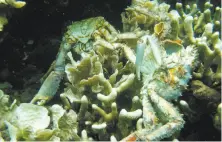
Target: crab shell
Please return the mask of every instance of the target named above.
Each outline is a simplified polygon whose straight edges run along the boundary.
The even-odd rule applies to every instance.
[[[102,17],[95,17],[87,19],[80,21],[78,21],[73,23],[69,26],[68,27],[68,31],[66,32],[65,39],[67,39],[68,42],[76,42],[78,41],[84,44],[86,44],[92,37],[92,36],[97,29],[102,28],[103,28],[106,22],[106,20]]]

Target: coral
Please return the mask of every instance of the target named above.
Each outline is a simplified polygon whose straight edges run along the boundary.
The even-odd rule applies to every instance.
[[[50,120],[50,119],[48,115],[48,111],[46,108],[39,106],[34,105],[27,103],[22,103],[19,105],[16,104],[16,99],[12,104],[9,100],[9,96],[5,95],[1,90],[1,99],[0,106],[2,106],[0,111],[1,111],[0,130],[1,131],[5,131],[7,125],[7,130],[9,135],[10,136],[6,135],[2,138],[4,138],[8,139],[10,137],[11,140],[19,140],[23,139],[28,140],[45,140],[51,137],[53,132],[52,130],[45,129],[49,126]]]
[[[171,27],[169,22],[170,22],[169,16],[167,14],[170,7],[170,6],[164,3],[159,4],[157,1],[141,0],[133,0],[131,6],[125,9],[126,11],[120,15],[122,16],[123,28],[124,32],[130,31],[130,32],[134,31],[138,28],[140,28],[143,30],[148,30],[152,31],[154,30],[153,27],[154,27],[156,23],[162,23],[161,26],[162,30],[161,32],[161,36],[165,37],[166,36],[168,31]],[[143,28],[138,25],[142,25],[144,26]]]
[[[27,3],[23,1],[11,0],[0,0],[0,6],[3,7],[7,7],[5,6],[9,5],[15,8],[21,8],[25,6],[26,4]],[[0,31],[3,31],[4,25],[5,25],[9,22],[8,21],[7,17],[1,15],[6,15],[2,13],[2,12],[1,10],[0,23]]]
[[[161,23],[154,29],[155,34],[151,35],[149,31],[138,32],[139,30],[135,23],[131,23],[130,19],[124,19],[129,25],[128,33],[119,34],[117,37],[121,38],[120,42],[109,43],[99,40],[94,43],[90,52],[86,52],[75,49],[81,57],[80,61],[75,61],[71,53],[67,55],[71,61],[66,65],[65,70],[69,82],[65,91],[62,95],[66,108],[70,108],[77,102],[79,107],[72,107],[76,112],[85,112],[85,115],[79,115],[83,118],[79,118],[86,126],[83,125],[81,129],[86,129],[89,135],[98,135],[99,140],[115,139],[119,140],[124,137],[127,137],[122,140],[128,140],[132,138],[138,140],[159,140],[173,135],[178,132],[183,128],[184,122],[180,113],[171,103],[172,100],[177,100],[186,86],[191,77],[192,69],[195,67],[196,51],[192,45],[185,48],[182,44],[178,37],[175,37],[175,31],[172,32],[167,29],[163,29],[163,24],[171,25],[170,18],[166,16],[161,19],[153,19]],[[155,6],[155,10],[164,7],[166,13],[168,5],[160,4],[153,2],[149,2],[145,4]],[[128,10],[136,10],[132,13],[128,12],[128,16],[134,17],[135,11],[142,8],[134,3]],[[125,97],[126,91],[129,100],[131,100],[132,104],[122,104],[117,100]],[[131,38],[137,42],[137,47],[136,51],[132,48],[133,44],[128,42],[127,45],[121,43]],[[113,136],[108,133],[110,127],[116,127],[114,123],[118,121],[116,130],[112,130]],[[133,69],[130,70],[120,71],[130,65],[136,70],[136,76]],[[147,23],[142,23],[149,29],[156,23],[149,23],[152,25],[147,25]],[[139,94],[138,101],[134,102],[135,92]],[[82,107],[82,96],[86,97],[84,107]],[[128,60],[124,67],[121,65],[123,60]],[[133,127],[134,121],[138,121],[137,127]],[[135,85],[135,83],[142,81],[142,84]],[[134,85],[134,91],[129,87]],[[159,25],[160,32],[156,32]],[[169,35],[170,39],[165,35]],[[165,130],[170,129],[169,132]],[[134,26],[136,27],[133,31]]]
[[[198,80],[193,80],[191,83],[191,88],[193,91],[193,95],[197,98],[201,100],[207,100],[211,102],[220,102],[221,98],[221,94],[216,90],[207,86],[200,81]]]
[[[222,105],[221,107],[222,104],[220,103],[217,108],[217,111],[215,115],[213,120],[214,124],[214,127],[219,130],[221,130],[221,109]]]
[[[121,60],[124,56],[121,50],[113,50],[109,48],[99,45],[94,46],[94,51],[87,53],[81,54],[83,58],[79,61],[75,61],[72,57],[70,52],[68,56],[70,59],[71,65],[70,63],[66,65],[66,72],[68,80],[71,84],[67,86],[66,91],[62,94],[63,100],[68,99],[67,103],[69,102],[74,103],[79,103],[80,107],[74,108],[75,111],[78,112],[78,120],[85,124],[87,127],[80,129],[86,129],[89,136],[90,135],[98,135],[99,139],[104,139],[108,140],[111,135],[106,132],[113,126],[112,126],[115,121],[119,120],[118,129],[113,131],[118,139],[122,137],[127,135],[130,131],[120,134],[116,133],[119,131],[121,132],[124,125],[122,124],[126,124],[124,120],[129,120],[127,124],[129,128],[128,130],[135,129],[130,122],[137,119],[141,116],[142,112],[139,108],[140,105],[133,105],[132,108],[134,108],[132,112],[128,112],[124,109],[118,110],[118,107],[122,106],[121,102],[118,102],[118,98],[126,97],[124,92],[127,91],[127,96],[133,100],[134,91],[129,88],[134,84],[135,75],[129,71],[126,75],[123,70],[121,71],[124,67]],[[140,114],[136,117],[131,117],[135,119],[131,119],[130,115],[136,115],[138,110]],[[99,114],[100,118],[96,118],[95,114]],[[129,110],[130,105],[125,107]],[[72,104],[65,104],[68,106],[72,106]],[[92,109],[92,112],[89,110]],[[86,116],[90,115],[90,117]]]
[[[221,80],[221,55],[222,43],[220,37],[221,13],[221,9],[220,7],[216,7],[214,11],[216,12],[212,13],[212,6],[209,2],[206,2],[204,6],[204,11],[202,12],[198,11],[196,5],[194,4],[192,8],[186,13],[183,10],[183,6],[181,3],[177,3],[176,6],[178,12],[180,16],[180,18],[183,24],[180,24],[180,31],[179,38],[184,39],[184,43],[193,45],[198,51],[200,61],[198,66],[199,66],[193,74],[193,76],[197,79],[204,79],[204,82],[208,85],[212,86],[214,84],[219,84]]]
[[[35,104],[26,103],[16,104],[16,100],[11,104],[9,101],[9,97],[1,91],[0,102],[1,107],[0,111],[2,115],[0,121],[0,133],[2,133],[2,138],[6,140],[16,141],[19,140],[31,140],[42,141],[51,139],[72,140],[82,140],[77,134],[77,114],[72,110],[67,112],[60,106],[56,104],[48,109],[42,106],[34,105]]]
[[[15,8],[21,8],[25,6],[26,4],[27,3],[23,1],[11,0],[0,0],[0,4],[9,5]]]
[[[60,137],[61,140],[72,140],[79,141],[80,139],[78,135],[77,134],[77,124],[78,126],[77,119],[77,114],[72,110],[68,111],[70,112],[64,114],[59,120],[58,122],[59,134],[56,136]]]
[[[3,31],[4,25],[6,25],[8,22],[7,18],[5,17],[0,16],[0,31]]]
[[[77,114],[72,110],[71,110],[68,112],[66,112],[60,105],[54,104],[56,105],[51,106],[50,111],[52,113],[51,117],[53,124],[52,129],[56,130],[54,136],[58,137],[61,140],[74,140],[79,141],[80,139],[80,138],[77,134],[77,128],[78,124],[77,119]]]
[[[191,108],[187,102],[183,100],[180,100],[179,102],[179,106],[184,115],[188,117],[186,118],[188,118],[190,122],[197,122],[195,121],[199,120],[199,115],[201,114],[199,114],[195,111],[192,109]]]
[[[199,61],[199,66],[193,74],[196,79],[204,78],[206,83],[210,85],[215,84],[219,84],[221,76],[221,53],[222,45],[221,41],[219,37],[221,13],[221,8],[216,6],[214,14],[211,14],[212,4],[206,2],[204,6],[204,12],[199,12],[196,4],[184,6],[180,3],[176,4],[177,11],[172,9],[169,13],[168,11],[170,6],[164,3],[159,4],[155,1],[144,1],[134,0],[131,6],[126,9],[126,13],[125,11],[122,15],[123,28],[125,32],[128,31],[132,32],[138,29],[148,30],[152,31],[155,26],[154,31],[157,36],[162,39],[166,39],[167,38],[173,41],[182,42],[185,46],[189,45],[198,50],[200,62]],[[216,65],[216,72],[212,67]],[[186,7],[185,11],[182,7]],[[167,12],[169,14],[163,14]],[[139,26],[143,24],[143,27]]]
[[[92,39],[94,42],[99,40],[102,43],[106,43],[115,41],[116,39],[117,38],[113,36],[118,33],[117,32],[114,27],[107,22],[103,17],[93,17],[95,18],[90,18],[72,23],[71,25],[67,27],[67,31],[64,36],[61,43],[59,51],[57,57],[55,61],[50,68],[51,69],[47,72],[48,76],[45,80],[41,87],[39,91],[36,95],[31,102],[32,103],[36,103],[42,105],[43,105],[51,99],[56,93],[59,87],[62,78],[64,77],[66,60],[67,53],[71,50],[72,45],[75,44],[75,48],[77,53],[81,52],[81,50],[86,51],[91,49],[92,43]],[[46,90],[48,89],[45,89],[50,87],[52,89]],[[103,40],[101,36],[103,36]]]
[[[207,102],[209,107],[211,103],[212,104],[217,105],[221,100],[221,96],[219,92],[221,91],[221,58],[222,52],[221,29],[221,11],[222,11],[221,7],[216,6],[214,7],[210,2],[206,2],[201,9],[198,9],[196,4],[184,6],[183,4],[179,3],[176,4],[176,8],[178,12],[177,15],[179,14],[180,23],[178,33],[178,37],[183,40],[184,45],[192,45],[198,52],[198,62],[196,62],[197,68],[193,71],[192,75],[194,79],[191,83],[190,87],[195,97],[203,102]],[[210,114],[215,110],[212,108]],[[214,117],[217,119],[217,115]],[[217,123],[217,121],[214,122]]]
[[[136,120],[140,121],[137,119],[140,118],[142,115],[142,110],[140,109],[136,109],[138,110],[128,112],[124,109],[122,109],[119,114],[118,124],[117,125],[119,129],[122,136],[125,137],[132,131],[130,128],[132,124],[133,119],[134,121]]]
[[[1,107],[0,112],[2,117],[0,119],[0,128],[4,128],[4,120],[5,120],[9,119],[12,115],[11,116],[10,111],[12,111],[12,110],[16,105],[15,106],[16,101],[15,100],[12,104],[10,101],[10,99],[9,95],[5,94],[4,93],[1,89],[0,92],[0,109]]]

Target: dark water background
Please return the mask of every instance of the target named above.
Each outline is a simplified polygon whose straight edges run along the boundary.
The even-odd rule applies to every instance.
[[[27,6],[22,9],[10,9],[7,13],[9,20],[9,24],[5,26],[4,31],[0,33],[0,81],[7,81],[11,83],[15,89],[24,89],[24,78],[28,77],[27,71],[23,71],[29,66],[35,67],[33,72],[29,70],[28,72],[32,72],[31,75],[35,75],[36,69],[41,72],[46,72],[52,62],[55,58],[58,50],[59,45],[66,28],[72,21],[76,21],[91,17],[100,16],[104,16],[106,20],[110,22],[117,29],[121,31],[122,27],[121,19],[120,15],[131,2],[130,0],[26,0]],[[195,140],[221,140],[219,132],[213,128],[212,118],[208,115],[203,115],[197,123],[186,123],[185,127],[182,131],[179,139],[188,141]],[[221,6],[221,0],[213,0],[212,3],[216,6]],[[172,5],[174,9],[176,0],[166,0],[164,1]],[[200,8],[204,5],[204,1],[199,0],[197,3]],[[178,1],[184,3],[189,3],[189,1],[183,0]],[[39,84],[36,86],[40,87]]]

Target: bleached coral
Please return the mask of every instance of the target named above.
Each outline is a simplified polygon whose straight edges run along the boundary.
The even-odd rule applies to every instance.
[[[123,67],[122,59],[125,58],[122,49],[113,50],[99,45],[94,46],[94,51],[87,53],[82,53],[82,58],[80,61],[74,61],[70,53],[69,57],[71,62],[73,64],[67,64],[66,67],[67,78],[71,84],[67,86],[66,91],[62,95],[66,97],[71,103],[73,102],[78,103],[80,107],[72,108],[77,112],[81,113],[78,120],[85,123],[86,127],[79,129],[79,131],[84,128],[86,129],[88,134],[96,134],[99,138],[104,140],[106,139],[108,140],[111,135],[105,132],[111,128],[108,127],[116,127],[111,125],[120,118],[118,118],[119,113],[118,106],[123,104],[121,102],[117,102],[119,98],[125,98],[126,96],[125,92],[127,91],[127,96],[133,99],[133,94],[136,92],[129,88],[134,85],[134,81],[135,75],[131,72],[127,71],[126,73],[123,69],[127,64]],[[119,139],[122,137],[116,133],[120,128],[112,132],[117,134]],[[83,104],[83,96],[87,102]],[[130,105],[129,103],[129,107],[127,104],[126,109],[129,109]],[[128,125],[134,130],[133,125]],[[95,118],[97,114],[99,114],[99,118]],[[72,62],[76,62],[74,65]],[[142,107],[140,104],[140,108]],[[89,110],[92,109],[92,111]]]
[[[14,103],[11,104],[9,101],[9,96],[8,98],[6,94],[5,96],[1,90],[1,99],[0,106],[3,105],[0,110],[2,115],[1,116],[0,125],[1,123],[0,130],[1,131],[8,131],[8,135],[4,135],[4,139],[5,137],[7,141],[8,140],[10,136],[10,140],[22,140],[20,139],[29,140],[47,140],[52,136],[53,132],[53,130],[46,129],[49,125],[50,121],[50,117],[48,115],[48,110],[44,107],[26,103],[21,103],[23,104],[18,105]],[[7,125],[7,130],[6,128]]]
[[[120,15],[122,16],[123,28],[124,32],[130,31],[131,32],[139,28],[139,25],[144,25],[144,29],[143,27],[142,30],[149,30],[153,31],[153,28],[155,24],[160,22],[164,22],[164,26],[162,36],[164,36],[164,38],[171,28],[170,23],[169,25],[170,20],[167,14],[166,14],[168,11],[170,7],[170,6],[165,3],[163,3],[159,4],[157,1],[141,0],[133,0],[131,6],[127,8],[125,12]]]
[[[189,45],[189,44],[194,46],[193,48],[197,49],[198,50],[199,58],[200,62],[199,63],[198,68],[193,74],[196,79],[201,79],[203,78],[205,82],[206,83],[211,86],[213,84],[219,84],[219,83],[221,79],[221,58],[222,42],[220,38],[221,13],[221,9],[220,7],[216,7],[214,11],[214,13],[212,13],[212,6],[213,5],[208,2],[206,2],[204,6],[204,11],[198,11],[195,5],[194,3],[194,5],[190,12],[185,13],[183,9],[181,3],[176,3],[176,7],[180,15],[181,26],[180,27],[180,33],[179,37],[184,40],[185,44]],[[216,66],[216,71],[214,71],[213,66]]]
[[[57,139],[62,140],[82,140],[77,134],[77,124],[78,126],[77,118],[77,114],[72,110],[66,112],[62,107],[58,105],[54,105],[48,109],[44,107],[28,103],[16,104],[14,103],[10,104],[8,95],[4,95],[2,91],[0,91],[0,106],[6,106],[0,108],[1,113],[2,114],[0,121],[0,132],[4,134],[2,136],[5,140],[18,141],[16,140],[40,141]]]

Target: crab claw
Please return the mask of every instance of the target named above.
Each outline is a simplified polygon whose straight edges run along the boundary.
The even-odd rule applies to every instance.
[[[48,77],[46,79],[42,85],[40,89],[33,99],[32,99],[30,103],[37,103],[39,105],[44,105],[44,104],[52,99],[56,93],[59,87],[59,85],[63,77],[63,73],[62,73],[58,71],[52,71]]]
[[[51,100],[51,98],[43,95],[41,94],[36,94],[36,96],[32,99],[30,103],[35,104],[36,102],[36,104],[41,106],[45,104],[47,102],[49,101],[47,100]]]
[[[161,57],[161,53],[158,42],[157,38],[156,38],[153,36],[146,35],[142,37],[141,37],[137,44],[136,59],[136,74],[139,81],[140,79],[140,74],[141,66],[143,63],[144,56],[151,56],[151,54],[153,55],[153,59],[158,66],[161,65],[162,61]],[[152,52],[147,52],[149,50]],[[147,49],[144,48],[148,47],[147,48]]]
[[[167,122],[162,126],[153,131],[147,135],[146,136],[146,140],[149,141],[154,141],[171,136],[182,129],[185,123],[182,117],[182,116],[174,106],[158,95],[154,91],[150,91],[150,92],[149,96],[151,101],[160,112],[161,117],[162,117],[166,120],[163,120]]]
[[[146,47],[146,41],[145,43],[142,39],[140,40],[139,40],[137,44],[136,57],[136,64],[135,62],[136,66],[136,74],[139,81],[140,79],[140,70],[143,59],[145,47]]]
[[[21,8],[25,6],[26,4],[26,2],[25,1],[13,0],[5,0],[7,4],[8,4],[14,7],[15,8]]]

